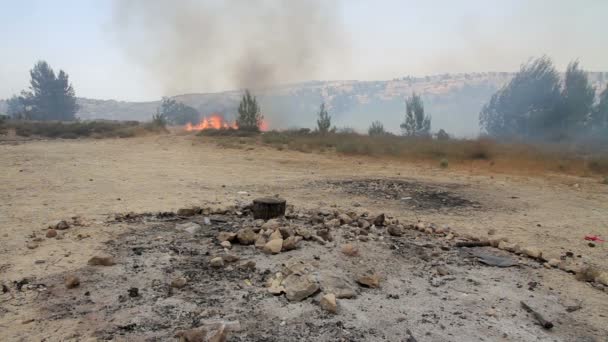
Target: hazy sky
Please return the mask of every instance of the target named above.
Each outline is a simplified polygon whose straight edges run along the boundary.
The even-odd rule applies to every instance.
[[[344,53],[339,60],[327,60],[303,79],[388,79],[409,75],[421,75],[451,72],[513,71],[529,57],[546,54],[552,57],[561,70],[570,60],[578,58],[587,70],[608,71],[608,35],[606,31],[608,1],[506,0],[415,1],[395,0],[343,0],[336,3],[335,22],[342,35]],[[151,72],[126,53],[120,31],[116,29],[116,3],[109,0],[0,0],[0,98],[5,98],[27,87],[28,71],[37,60],[45,59],[56,69],[64,69],[70,76],[78,96],[93,98],[112,98],[124,100],[155,100],[168,91]],[[238,86],[219,81],[205,82],[186,90],[194,92],[216,91]],[[255,6],[254,0],[242,2],[243,6]],[[229,21],[231,13],[223,13]]]

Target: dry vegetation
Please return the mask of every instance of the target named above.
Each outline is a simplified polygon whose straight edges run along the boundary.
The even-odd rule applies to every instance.
[[[17,136],[26,137],[39,137],[50,138],[75,139],[84,137],[99,138],[126,138],[144,135],[152,133],[157,133],[166,132],[166,128],[162,125],[153,122],[147,123],[140,123],[136,121],[82,121],[70,122],[48,121],[21,121],[7,120],[0,123],[0,133],[4,134],[10,131],[14,131]]]
[[[427,138],[408,138],[390,135],[376,136],[359,135],[354,133],[316,134],[303,130],[291,130],[282,132],[266,132],[256,139],[240,136],[238,141],[229,137],[238,136],[235,132],[228,131],[200,132],[201,135],[218,137],[218,143],[223,147],[241,148],[248,143],[259,143],[277,148],[279,150],[289,149],[307,153],[333,151],[348,155],[360,155],[376,157],[383,157],[433,163],[442,168],[453,167],[474,167],[479,170],[514,173],[557,172],[567,174],[589,176],[606,176],[608,172],[608,150],[597,148],[592,151],[583,151],[580,144],[535,144],[516,142],[500,142],[486,138],[439,140]]]

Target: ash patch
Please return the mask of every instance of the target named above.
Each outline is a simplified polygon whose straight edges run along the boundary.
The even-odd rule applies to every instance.
[[[411,181],[396,180],[388,179],[365,179],[363,180],[348,180],[328,182],[332,186],[337,187],[349,194],[363,196],[375,199],[380,199],[398,201],[404,205],[413,209],[426,210],[436,210],[456,208],[461,209],[467,208],[476,209],[481,208],[481,203],[464,198],[453,192],[459,186],[455,185],[434,185]]]

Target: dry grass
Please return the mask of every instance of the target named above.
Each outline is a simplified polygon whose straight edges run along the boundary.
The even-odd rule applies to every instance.
[[[303,133],[296,131],[268,132],[261,135],[261,143],[280,149],[289,149],[307,153],[333,151],[348,155],[362,155],[374,157],[387,157],[401,160],[428,161],[443,168],[448,166],[465,167],[477,170],[488,170],[497,172],[522,173],[555,172],[587,176],[608,174],[608,150],[597,149],[592,152],[582,149],[581,145],[508,143],[500,142],[485,138],[475,139],[461,139],[439,140],[427,138],[409,138],[397,136],[371,136],[348,133],[328,134],[324,135]]]
[[[161,133],[167,131],[165,127],[154,123],[141,123],[134,121],[86,121],[82,122],[78,121],[74,122],[42,121],[6,121],[4,124],[5,131],[14,130],[16,135],[24,137],[39,137],[69,139],[75,139],[84,137],[99,138],[125,138],[139,136],[154,133]]]

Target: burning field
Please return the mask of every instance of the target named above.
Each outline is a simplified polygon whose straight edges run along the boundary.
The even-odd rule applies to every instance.
[[[231,129],[235,130],[239,128],[236,121],[230,122],[224,119],[222,115],[214,113],[207,117],[204,117],[200,122],[195,124],[191,123],[187,123],[184,128],[185,131],[189,132],[207,130],[216,130]],[[264,131],[268,130],[268,125],[267,121],[263,120],[260,124],[260,130]]]

